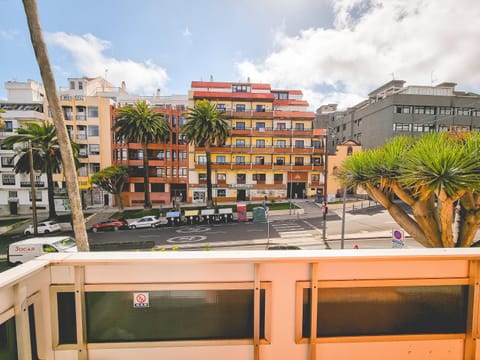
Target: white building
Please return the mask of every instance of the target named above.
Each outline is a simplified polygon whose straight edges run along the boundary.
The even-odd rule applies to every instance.
[[[1,114],[5,123],[5,128],[0,129],[0,157],[1,161],[0,166],[1,179],[0,196],[0,215],[31,214],[31,186],[29,174],[15,174],[14,169],[14,164],[10,161],[15,154],[14,150],[6,150],[1,144],[5,138],[14,134],[16,129],[20,127],[27,122],[41,122],[45,121],[46,117],[44,110],[45,93],[43,85],[31,80],[25,82],[8,81],[4,84],[7,91],[7,101],[0,101],[0,106],[5,112]],[[37,208],[39,211],[48,210],[48,200],[46,175],[39,172],[35,174]]]

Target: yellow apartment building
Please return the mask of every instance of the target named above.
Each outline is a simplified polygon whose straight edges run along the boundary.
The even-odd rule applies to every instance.
[[[272,90],[270,84],[193,81],[189,93],[189,106],[193,107],[198,100],[207,99],[213,103],[218,110],[222,111],[230,127],[230,135],[224,145],[212,148],[212,169],[213,197],[216,202],[259,200],[263,199],[274,200],[292,198],[305,198],[322,195],[324,190],[325,132],[313,129],[314,112],[308,111],[308,102],[304,100],[301,90]],[[206,195],[206,162],[205,149],[191,146],[189,160],[189,199],[193,202],[204,202]]]

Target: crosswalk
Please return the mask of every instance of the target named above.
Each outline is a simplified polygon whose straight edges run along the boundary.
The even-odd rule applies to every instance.
[[[313,232],[312,229],[307,229],[301,224],[297,222],[293,221],[286,220],[284,221],[277,221],[272,223],[272,227],[278,234],[285,244],[289,244],[302,243],[311,241],[315,241],[315,235],[311,233]]]

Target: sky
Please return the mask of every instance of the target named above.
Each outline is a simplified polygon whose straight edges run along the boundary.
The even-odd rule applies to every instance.
[[[406,81],[408,85],[435,85],[446,81],[458,83],[457,90],[480,92],[480,25],[480,0],[180,0],[84,0],[80,1],[37,0],[41,22],[57,86],[67,86],[69,77],[105,77],[116,87],[124,80],[130,94],[153,95],[158,88],[162,95],[187,94],[192,81],[209,80],[231,82],[244,81],[270,83],[273,89],[301,89],[312,111],[324,104],[337,103],[342,110],[368,98],[368,93],[392,79]],[[18,0],[0,0],[1,15],[0,28],[0,81],[41,80],[31,44],[22,2]],[[1,86],[0,99],[6,99],[6,90]]]

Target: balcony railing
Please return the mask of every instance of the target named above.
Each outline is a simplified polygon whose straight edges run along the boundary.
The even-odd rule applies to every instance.
[[[451,249],[401,249],[270,251],[115,252],[53,253],[33,260],[0,274],[0,327],[2,335],[1,350],[12,358],[67,359],[186,359],[199,358],[215,360],[239,360],[309,359],[336,360],[341,358],[363,360],[375,358],[382,359],[463,359],[480,360],[477,344],[480,270],[480,248]],[[173,248],[178,244],[156,245],[132,234],[137,245],[144,243],[145,248]],[[399,264],[408,264],[408,271],[399,271]],[[307,238],[303,244],[311,245],[312,241]]]
[[[20,181],[20,186],[23,187],[31,187],[31,182],[29,181]],[[45,186],[45,182],[43,181],[34,181],[35,187],[43,187]]]

